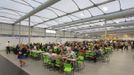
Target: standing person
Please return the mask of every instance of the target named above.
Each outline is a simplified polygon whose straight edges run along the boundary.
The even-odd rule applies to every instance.
[[[134,41],[132,41],[131,45],[131,49],[134,50]]]
[[[26,59],[27,49],[25,45],[22,45],[20,48],[19,52],[18,53],[18,58],[20,63],[20,67],[23,67],[26,63],[24,59]]]
[[[8,41],[6,48],[6,53],[9,54],[10,54],[10,49],[11,45],[10,47],[10,41]]]

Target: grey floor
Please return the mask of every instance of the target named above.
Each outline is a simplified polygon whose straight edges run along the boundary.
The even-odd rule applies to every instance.
[[[18,67],[14,64],[7,60],[7,59],[0,55],[0,75],[30,75]]]
[[[130,51],[114,51],[112,55],[110,57],[110,62],[104,62],[106,63],[102,62],[95,63],[87,62],[85,63],[86,65],[85,69],[82,71],[73,73],[76,75],[134,75],[134,52],[133,52],[129,50]],[[60,75],[62,74],[57,72],[51,71],[47,70],[49,69],[44,68],[41,61],[36,61],[29,58],[29,59],[26,60],[27,64],[25,67],[21,68],[22,69],[27,72],[31,75]],[[0,54],[18,66],[19,66],[17,58],[17,56],[13,55],[14,54],[6,55],[5,52],[0,52]]]

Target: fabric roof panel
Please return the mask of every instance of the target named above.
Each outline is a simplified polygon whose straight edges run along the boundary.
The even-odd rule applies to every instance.
[[[74,0],[78,5],[80,8],[81,9],[94,5],[88,0]]]
[[[76,4],[71,1],[73,0],[60,0],[62,1],[55,3],[57,4],[52,5],[52,7],[62,10],[68,13],[78,10],[77,6],[75,5]]]
[[[120,0],[121,6],[122,9],[126,9],[134,7],[134,0]]]
[[[113,1],[115,2],[112,2],[99,6],[105,13],[109,13],[117,11],[121,10],[120,9],[119,2],[117,1]]]
[[[4,18],[0,17],[0,22],[9,23],[13,23],[15,20]]]
[[[13,9],[26,12],[29,12],[33,9],[32,8],[27,6],[16,3],[10,0],[2,0],[4,1],[0,1],[0,7],[10,8]]]
[[[49,7],[49,9],[53,10],[55,12],[60,16],[66,14],[63,10],[63,13],[62,10],[58,10],[57,8],[57,10],[53,8]]]
[[[80,18],[80,19],[84,18],[91,17],[90,12],[89,14],[88,10],[83,10],[85,11],[81,11],[73,14],[74,15]]]
[[[57,19],[56,20],[59,24],[67,22],[71,22],[72,21],[71,18],[70,18],[66,16],[62,17]]]
[[[49,10],[45,9],[46,10],[41,11],[35,14],[37,15],[48,18],[49,19],[57,17],[57,15],[53,12]]]
[[[93,16],[102,15],[103,13],[96,7],[90,9],[89,10]]]

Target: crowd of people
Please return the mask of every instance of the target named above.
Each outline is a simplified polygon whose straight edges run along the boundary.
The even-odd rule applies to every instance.
[[[101,51],[102,51],[107,47],[109,47],[113,49],[114,50],[128,50],[130,46],[131,50],[133,50],[134,48],[134,41],[119,40],[113,41],[109,40],[109,41],[102,40],[98,40],[96,41],[84,41],[80,42],[74,41],[68,42],[70,41],[63,43],[65,44],[57,43],[45,43],[47,44],[38,43],[28,44],[30,45],[26,44],[18,44],[15,49],[15,53],[18,55],[18,59],[20,59],[20,66],[24,66],[26,64],[24,60],[23,59],[27,58],[30,52],[30,50],[35,50],[47,52],[51,53],[55,53],[61,55],[65,55],[69,58],[76,58],[78,56],[79,52],[83,52],[90,51],[94,52],[96,54],[96,58],[97,57],[101,56]],[[9,47],[7,47],[8,52],[9,51]]]

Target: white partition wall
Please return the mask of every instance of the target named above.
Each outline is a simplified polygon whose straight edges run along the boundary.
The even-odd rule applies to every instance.
[[[50,33],[46,33],[44,29],[43,28],[39,28],[35,27],[36,28],[31,28],[31,35],[34,36],[40,36],[53,37],[68,37],[66,38],[76,37],[76,36],[76,33],[66,31],[65,33],[61,31],[56,31],[56,34]],[[15,25],[15,26],[9,24],[1,23],[0,24],[0,34],[4,34],[15,35],[19,35],[19,25]],[[24,35],[27,36],[28,34],[28,29],[30,29],[26,26],[22,26],[21,24],[20,29],[20,35]],[[83,35],[79,36],[77,36],[79,38],[81,38],[85,36]]]

